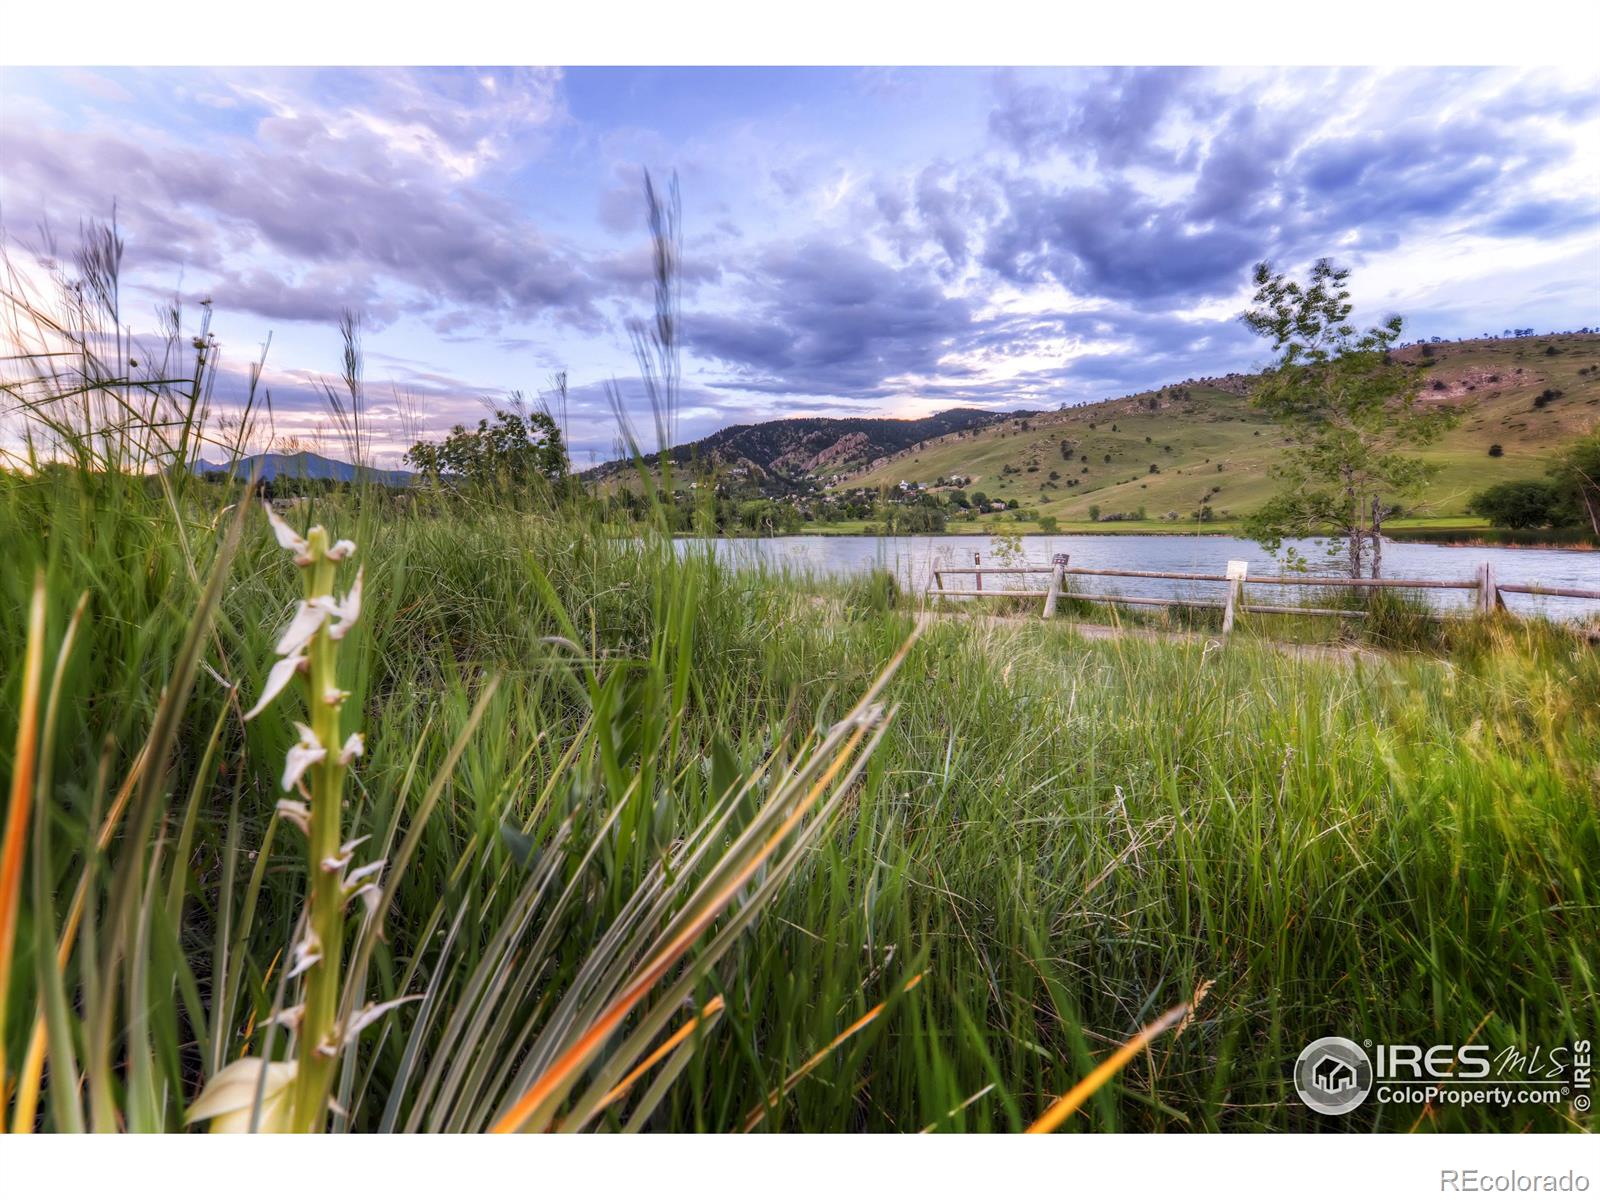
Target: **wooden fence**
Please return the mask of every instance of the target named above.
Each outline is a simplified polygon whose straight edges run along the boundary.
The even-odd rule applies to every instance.
[[[1246,585],[1298,586],[1371,589],[1453,589],[1475,591],[1474,612],[1486,614],[1505,607],[1505,593],[1600,600],[1600,590],[1497,582],[1492,563],[1482,562],[1473,578],[1446,580],[1397,578],[1365,579],[1302,575],[1249,576],[1246,561],[1230,560],[1224,574],[1071,567],[1068,554],[1056,554],[1051,564],[984,567],[976,552],[972,568],[935,564],[927,595],[954,597],[1028,597],[1044,599],[1042,617],[1053,617],[1060,597],[1115,605],[1201,607],[1223,609],[1223,632],[1230,632],[1237,612],[1363,618],[1367,613],[1358,609],[1290,606],[1247,602]],[[1067,576],[1150,579],[1228,584],[1222,598],[1151,597],[1066,591]],[[1049,575],[1050,581],[1047,589],[983,588],[984,576],[1022,576]],[[974,577],[975,587],[968,589],[946,587],[945,576]]]

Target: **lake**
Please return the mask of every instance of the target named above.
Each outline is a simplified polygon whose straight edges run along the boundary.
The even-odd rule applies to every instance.
[[[863,572],[879,566],[892,570],[903,585],[919,593],[928,586],[934,564],[970,567],[979,553],[985,567],[1010,565],[999,561],[992,538],[982,535],[942,535],[886,537],[804,535],[763,539],[712,539],[716,554],[727,561],[817,575],[837,576]],[[1069,554],[1071,566],[1223,574],[1230,559],[1247,560],[1250,575],[1284,574],[1281,565],[1252,541],[1231,537],[1192,535],[1024,535],[1023,558],[1029,564],[1049,563],[1055,553]],[[1391,578],[1472,579],[1483,561],[1492,562],[1498,582],[1600,590],[1600,553],[1584,550],[1445,546],[1385,541],[1383,553],[1384,574]],[[1073,580],[1075,590],[1169,597],[1222,597],[1222,583],[1082,577]],[[1600,612],[1600,601],[1507,594],[1506,602],[1515,612],[1564,619]],[[1324,543],[1309,540],[1287,543],[1306,557],[1314,574],[1336,574],[1343,559],[1329,560]],[[1431,590],[1419,592],[1443,610],[1467,609],[1476,601],[1475,591]],[[1288,604],[1307,597],[1307,588],[1251,588],[1252,601],[1271,603],[1275,592]],[[985,588],[1044,587],[1040,575],[1027,585],[985,576]],[[969,587],[972,576],[958,582],[947,577],[946,586]],[[705,545],[704,539],[680,539],[681,545]]]

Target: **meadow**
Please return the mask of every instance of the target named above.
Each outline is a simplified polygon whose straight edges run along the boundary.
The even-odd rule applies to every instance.
[[[1304,659],[1247,634],[1229,642],[1086,641],[1071,622],[919,621],[891,587],[817,588],[678,552],[656,527],[609,528],[581,509],[344,492],[289,510],[288,525],[352,539],[364,582],[360,619],[338,646],[346,730],[367,734],[342,796],[341,834],[384,861],[376,902],[344,912],[344,1012],[369,1015],[336,1062],[326,1128],[365,1130],[595,1129],[824,1131],[1023,1130],[1085,1080],[1061,1127],[1095,1131],[1578,1129],[1594,1118],[1569,1106],[1475,1109],[1365,1106],[1347,1118],[1317,1117],[1296,1099],[1289,1070],[1306,1042],[1331,1033],[1388,1042],[1553,1046],[1599,1029],[1600,655],[1574,631],[1502,618],[1463,626],[1443,653]],[[11,794],[0,896],[15,926],[15,952],[0,961],[7,1127],[178,1130],[205,1082],[245,1055],[287,1060],[295,1029],[269,1023],[295,999],[291,972],[309,881],[305,842],[277,802],[300,701],[291,695],[246,723],[301,590],[296,568],[243,488],[79,464],[0,474],[0,761]],[[1114,1054],[1166,1013],[1154,1040]]]

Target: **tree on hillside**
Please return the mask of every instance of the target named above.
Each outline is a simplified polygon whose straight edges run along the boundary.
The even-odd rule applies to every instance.
[[[1579,523],[1587,523],[1596,535],[1600,537],[1600,429],[1578,440],[1561,455],[1551,473],[1554,484],[1565,493],[1568,505]]]
[[[1562,499],[1560,491],[1553,483],[1537,480],[1519,480],[1499,483],[1479,492],[1472,497],[1468,506],[1469,511],[1490,521],[1494,526],[1515,529],[1537,528],[1555,523]]]
[[[496,412],[493,421],[480,420],[474,431],[457,424],[441,443],[419,441],[406,452],[403,460],[425,476],[441,482],[477,488],[523,489],[531,485],[559,488],[567,477],[568,461],[559,426],[547,411],[526,411],[517,404],[511,409]]]
[[[1435,468],[1404,451],[1432,443],[1459,419],[1456,409],[1420,405],[1421,367],[1391,354],[1403,331],[1403,319],[1395,315],[1363,332],[1350,323],[1349,270],[1324,259],[1316,262],[1304,286],[1260,262],[1254,270],[1254,306],[1241,316],[1248,328],[1270,341],[1277,360],[1264,374],[1253,402],[1288,428],[1292,444],[1272,470],[1281,489],[1246,522],[1247,533],[1273,554],[1285,538],[1313,536],[1332,530],[1345,549],[1350,577],[1357,578],[1369,562],[1373,578],[1381,575],[1381,526],[1400,500],[1417,492]]]
[[[1469,504],[1469,511],[1486,518],[1496,525],[1516,529],[1544,527],[1587,527],[1600,536],[1600,432],[1595,432],[1575,442],[1556,458],[1549,468],[1546,480],[1529,479],[1501,482],[1475,494]]]

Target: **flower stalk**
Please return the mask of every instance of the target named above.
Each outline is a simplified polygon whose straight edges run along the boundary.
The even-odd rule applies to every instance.
[[[277,661],[270,670],[260,698],[244,717],[252,719],[274,702],[297,680],[305,682],[306,720],[295,724],[300,737],[288,753],[280,781],[287,796],[278,802],[277,811],[305,834],[308,890],[301,935],[289,958],[288,978],[303,978],[301,1001],[275,1018],[295,1033],[294,1061],[271,1065],[279,1094],[270,1117],[272,1127],[300,1132],[325,1130],[329,1099],[341,1054],[360,1029],[375,1017],[364,1009],[350,1020],[351,1029],[341,1029],[344,944],[347,906],[353,897],[374,895],[383,862],[352,863],[362,839],[347,843],[343,837],[343,789],[348,771],[365,747],[361,732],[344,733],[343,706],[348,694],[339,683],[339,644],[360,615],[362,575],[358,569],[347,595],[334,598],[339,567],[357,548],[349,541],[332,541],[323,526],[314,526],[302,537],[267,507],[267,515],[280,546],[291,553],[303,576],[303,597],[276,646]],[[220,1111],[217,1090],[237,1081],[228,1068],[210,1081],[190,1114]],[[211,1116],[213,1130],[239,1127]],[[264,1107],[261,1128],[269,1125]]]
[[[310,766],[309,876],[308,937],[317,950],[305,972],[305,996],[297,1043],[298,1068],[291,1100],[291,1122],[296,1129],[311,1132],[323,1129],[327,1100],[342,1040],[337,1029],[344,933],[343,865],[337,862],[342,841],[342,792],[347,769],[334,749],[340,746],[342,695],[337,678],[337,646],[324,619],[312,635],[308,651],[310,730],[322,756]],[[309,563],[304,569],[307,607],[332,594],[338,563],[328,555],[328,534],[318,525],[307,536]]]

